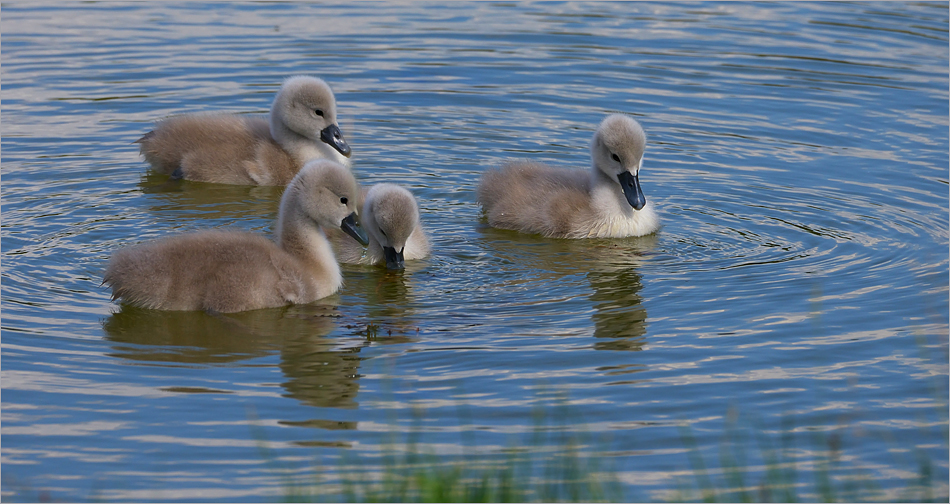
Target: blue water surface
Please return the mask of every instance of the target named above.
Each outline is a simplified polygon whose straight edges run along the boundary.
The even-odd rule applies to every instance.
[[[724,488],[724,453],[736,453],[752,488],[767,478],[767,445],[789,440],[799,499],[817,500],[822,461],[834,460],[835,489],[859,488],[842,500],[899,500],[923,478],[938,499],[947,494],[948,277],[950,146],[948,3],[935,3],[282,3],[13,3],[3,3],[2,146],[2,498],[9,501],[271,501],[319,478],[329,495],[348,469],[379,475],[387,452],[402,450],[413,432],[420,449],[452,461],[523,448],[543,460],[565,449],[556,436],[531,444],[540,420],[613,472],[629,501],[699,498],[697,454]],[[434,252],[399,275],[374,267],[344,266],[345,286],[338,294],[311,305],[222,316],[141,310],[113,303],[100,281],[109,256],[116,248],[184,231],[225,226],[270,233],[282,189],[175,182],[149,171],[134,142],[165,116],[206,110],[265,115],[284,77],[315,74],[331,84],[360,183],[396,182],[415,192]],[[632,114],[649,135],[641,182],[664,224],[654,236],[615,240],[557,240],[491,229],[482,216],[473,192],[483,171],[515,157],[587,169],[591,134],[605,114]]]

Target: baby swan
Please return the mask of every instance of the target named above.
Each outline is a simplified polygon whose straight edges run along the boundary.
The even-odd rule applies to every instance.
[[[198,113],[169,118],[159,122],[153,130],[139,139],[141,153],[154,169],[173,177],[205,182],[248,185],[286,185],[308,161],[319,158],[330,159],[346,166],[351,151],[337,123],[335,98],[330,88],[322,79],[306,76],[294,76],[286,79],[273,101],[269,121],[263,118],[217,113]]]
[[[486,212],[489,224],[494,227],[559,238],[611,238],[648,235],[659,229],[659,220],[652,206],[643,195],[638,178],[646,142],[645,133],[637,121],[625,115],[615,114],[605,118],[598,128],[591,143],[592,168],[589,172],[546,166],[538,163],[523,161],[508,162],[500,169],[490,170],[484,174],[477,190],[477,198]]]
[[[389,269],[403,269],[405,261],[423,258],[429,254],[430,244],[420,221],[417,201],[407,189],[394,184],[382,183],[373,186],[365,195],[361,216],[362,224],[368,234],[369,244],[365,251],[352,240],[337,233],[338,237],[334,242],[341,262],[356,264],[378,264],[384,262]]]
[[[110,260],[102,283],[112,286],[113,300],[122,298],[125,302],[147,308],[166,310],[205,310],[225,313],[311,302],[335,293],[342,284],[342,276],[331,246],[320,227],[338,227],[362,243],[367,244],[365,233],[356,223],[357,184],[349,169],[329,160],[315,160],[304,166],[286,189],[281,200],[274,242],[260,235],[244,232],[211,230],[169,237],[118,250]]]

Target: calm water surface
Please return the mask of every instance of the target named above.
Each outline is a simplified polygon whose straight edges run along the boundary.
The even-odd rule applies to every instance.
[[[310,482],[317,471],[330,481],[347,460],[375,472],[391,436],[417,431],[426,450],[448,456],[477,450],[489,455],[519,444],[534,430],[533,410],[567,404],[574,415],[562,420],[562,430],[603,436],[583,449],[615,466],[631,500],[661,499],[693,477],[683,432],[690,432],[706,461],[717,468],[724,436],[733,428],[754,429],[772,440],[793,432],[803,496],[807,498],[823,438],[842,439],[840,458],[852,474],[874,480],[887,499],[919,477],[919,460],[931,460],[938,491],[947,492],[948,253],[948,3],[800,4],[365,4],[79,3],[54,6],[4,3],[2,159],[2,499],[241,501],[280,499],[288,482]],[[336,90],[342,129],[354,150],[354,170],[363,184],[390,181],[409,186],[419,199],[435,253],[398,275],[367,267],[345,267],[345,289],[313,305],[216,317],[201,313],[160,313],[115,305],[100,284],[107,257],[118,247],[187,230],[227,226],[270,233],[281,189],[180,183],[150,173],[132,143],[164,116],[202,110],[265,113],[284,76],[300,73],[322,76]],[[544,239],[487,228],[473,195],[480,173],[510,157],[587,168],[589,139],[602,116],[616,110],[637,116],[650,138],[640,183],[664,220],[660,233],[639,239],[574,241]],[[746,434],[749,471],[762,473],[759,444]]]

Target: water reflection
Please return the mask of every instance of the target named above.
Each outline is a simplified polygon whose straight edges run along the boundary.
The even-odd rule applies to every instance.
[[[588,274],[588,279],[593,290],[590,299],[594,304],[595,310],[592,317],[595,329],[595,337],[607,340],[594,342],[594,348],[600,350],[627,350],[640,351],[645,343],[647,313],[639,293],[642,287],[641,278],[634,266],[616,271],[593,271]]]
[[[655,250],[659,239],[658,233],[643,237],[618,240],[596,246],[587,253],[598,257],[594,267],[586,276],[593,291],[589,299],[594,303],[595,311],[592,316],[595,328],[595,337],[605,339],[594,344],[594,348],[600,350],[617,350],[640,351],[646,342],[647,322],[648,315],[640,294],[642,287],[642,278],[638,270],[645,257]]]
[[[326,336],[336,329],[339,316],[331,303],[321,303],[276,309],[258,310],[226,315],[201,312],[166,312],[126,306],[102,322],[107,340],[113,344],[110,356],[138,362],[209,365],[238,362],[280,353],[279,367],[287,380],[281,384],[287,395],[312,407],[355,408],[359,385],[360,345],[343,348]]]
[[[149,170],[143,174],[138,186],[148,200],[147,208],[154,214],[175,219],[187,218],[192,219],[220,219],[245,221],[264,218],[271,220],[276,218],[283,187],[212,184],[179,180],[171,180],[166,175],[155,173]]]
[[[260,334],[250,325],[235,317],[209,314],[204,312],[174,312],[151,310],[125,305],[102,323],[108,341],[113,342],[111,356],[137,361],[194,364],[214,364],[234,362],[264,356],[276,351],[278,344],[273,337],[267,337],[266,333]]]
[[[299,332],[290,336],[281,349],[280,368],[287,379],[282,385],[286,391],[286,395],[310,406],[353,409],[357,407],[356,397],[359,391],[359,367],[362,359],[359,354],[362,346],[329,350],[323,334]]]
[[[419,322],[416,314],[420,305],[413,282],[425,266],[426,260],[408,262],[405,270],[397,271],[390,270],[381,265],[371,266],[358,266],[344,265],[344,275],[346,279],[346,292],[363,298],[358,302],[366,309],[366,322],[350,327],[370,341],[383,344],[406,343],[415,341],[414,337],[419,331]]]
[[[549,239],[485,227],[480,229],[497,257],[518,265],[519,272],[506,271],[506,275],[522,275],[565,283],[571,282],[573,276],[585,276],[592,291],[589,297],[594,309],[592,316],[595,337],[605,339],[594,343],[594,349],[641,351],[646,341],[648,315],[641,298],[642,280],[638,270],[643,261],[656,249],[659,238],[657,234],[642,237],[610,240],[567,240]]]

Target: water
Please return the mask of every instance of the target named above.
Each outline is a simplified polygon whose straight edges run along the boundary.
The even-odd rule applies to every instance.
[[[390,439],[416,430],[425,449],[448,457],[473,450],[490,455],[524,440],[535,428],[533,410],[568,406],[562,430],[600,436],[584,450],[613,464],[630,499],[663,499],[693,480],[686,431],[710,466],[716,466],[729,429],[756,429],[772,440],[796,432],[801,494],[807,499],[825,437],[843,440],[842,463],[849,474],[872,479],[889,499],[919,478],[919,459],[932,461],[937,492],[947,493],[948,226],[948,4],[428,4],[21,4],[3,5],[2,240],[2,449],[3,499],[249,501],[280,499],[289,484],[332,477],[350,459],[375,472]],[[225,316],[123,309],[100,284],[107,258],[118,247],[183,231],[224,225],[270,233],[281,189],[171,183],[149,172],[132,142],[167,115],[205,110],[265,113],[283,77],[300,73],[322,76],[335,89],[343,131],[354,151],[354,171],[365,185],[387,180],[409,186],[419,199],[435,253],[396,276],[376,268],[344,267],[346,286],[338,295],[311,305]],[[582,168],[589,164],[588,143],[598,121],[614,110],[634,114],[650,139],[640,182],[664,221],[659,234],[639,239],[574,241],[544,239],[488,228],[473,197],[481,171],[512,157]],[[742,450],[756,485],[762,470],[754,434]]]

